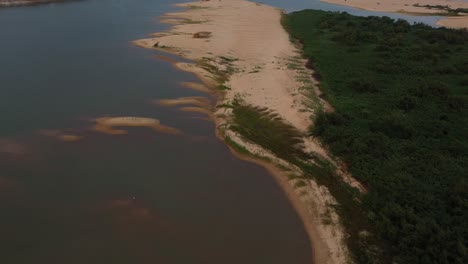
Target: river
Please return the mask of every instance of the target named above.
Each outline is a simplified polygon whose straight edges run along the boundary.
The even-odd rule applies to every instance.
[[[202,115],[152,104],[152,100],[190,96],[203,96],[215,101],[213,97],[182,87],[181,81],[199,82],[194,76],[175,69],[170,63],[155,58],[159,53],[132,46],[131,41],[168,28],[159,22],[158,16],[176,9],[172,4],[178,0],[90,0],[58,4],[0,9],[0,263],[8,264],[141,263],[223,263],[228,264],[291,263],[298,264],[311,262],[310,242],[299,218],[282,191],[264,168],[236,159],[224,144],[216,138],[214,124],[203,119]],[[162,124],[182,130],[182,134],[175,135],[158,132],[146,127],[128,128],[126,135],[110,135],[93,130],[96,117],[134,116],[158,119]],[[317,2],[269,0],[265,2],[291,11],[307,8],[317,8],[355,12],[368,12]]]

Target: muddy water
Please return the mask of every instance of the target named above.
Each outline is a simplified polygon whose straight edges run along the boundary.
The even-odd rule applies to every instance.
[[[182,86],[180,82],[198,82],[195,77],[175,69],[169,62],[154,58],[163,54],[134,47],[129,42],[152,32],[164,30],[167,26],[159,24],[157,17],[173,9],[170,1],[91,0],[69,3],[4,9],[0,11],[0,263],[10,264],[93,263],[166,263],[270,263],[311,263],[310,244],[300,220],[271,176],[261,167],[236,159],[214,135],[214,125],[206,118],[206,114],[181,110],[178,105],[170,106],[153,103],[162,99],[199,96],[212,100],[209,96]]]

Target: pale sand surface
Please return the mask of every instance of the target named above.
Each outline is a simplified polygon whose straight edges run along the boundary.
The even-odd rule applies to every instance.
[[[461,16],[459,17],[450,17],[442,19],[441,18],[438,22],[437,20],[437,25],[446,27],[455,28],[468,28],[468,16]]]
[[[207,109],[211,109],[211,105],[209,100],[203,97],[194,96],[192,97],[183,97],[175,99],[162,99],[153,101],[154,104],[166,106],[173,106],[190,105],[194,105],[203,108]]]
[[[448,0],[321,0],[321,1],[340,5],[344,5],[358,8],[371,11],[390,12],[425,14],[443,13],[443,10],[435,9],[431,9],[423,7],[416,7],[415,4],[436,6],[437,5],[448,6],[453,9],[462,8],[468,8],[468,2]],[[459,17],[442,18],[437,24],[442,26],[454,28],[468,28],[468,15],[464,15]]]
[[[239,97],[249,104],[270,109],[279,114],[284,120],[303,132],[307,132],[312,123],[313,108],[304,105],[307,100],[302,89],[304,83],[298,79],[300,72],[307,71],[309,77],[311,72],[304,67],[306,61],[301,58],[301,51],[290,42],[288,34],[280,24],[281,11],[276,8],[243,0],[224,0],[216,1],[186,3],[178,6],[198,6],[204,8],[191,8],[184,11],[165,15],[163,20],[173,23],[177,21],[191,21],[175,25],[168,32],[151,34],[152,38],[138,40],[133,43],[142,47],[161,50],[182,56],[197,62],[205,61],[209,57],[209,64],[223,70],[232,67],[229,78],[222,84],[230,89],[224,91],[217,105],[229,104],[235,97]],[[345,235],[336,213],[331,205],[337,203],[325,187],[318,186],[315,182],[306,180],[307,186],[299,188],[293,187],[298,180],[288,180],[287,176],[302,174],[299,169],[276,157],[269,151],[244,140],[234,132],[228,129],[231,112],[230,108],[218,107],[215,113],[215,120],[218,126],[218,135],[221,139],[226,136],[256,155],[272,160],[274,164],[279,164],[288,167],[288,171],[281,170],[271,163],[237,154],[240,158],[259,163],[269,169],[283,188],[301,217],[312,242],[315,263],[347,263],[349,254],[344,242]],[[214,87],[220,84],[212,74],[195,63],[176,63],[177,68],[196,74],[202,81],[204,85],[185,82],[185,86],[206,92],[215,91]],[[317,141],[310,137],[304,137],[304,144],[306,152],[314,152],[331,161],[336,162]],[[188,104],[200,106],[191,99],[181,98],[158,102],[163,105],[176,106]],[[344,180],[363,192],[364,188],[350,176],[343,172]],[[193,38],[193,33],[207,31],[212,33],[210,38]],[[300,69],[287,67],[292,58],[300,63]],[[206,108],[187,107],[181,110],[206,112]],[[230,58],[229,63],[223,62],[222,57]]]

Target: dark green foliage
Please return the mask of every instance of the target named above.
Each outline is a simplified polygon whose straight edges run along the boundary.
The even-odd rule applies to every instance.
[[[239,103],[234,103],[233,112],[234,116],[233,125],[231,125],[231,129],[239,133],[245,138],[258,144],[266,149],[269,149],[279,157],[288,160],[298,158],[307,158],[298,145],[302,143],[301,134],[297,129],[283,122],[279,116],[267,109],[255,107]]]
[[[468,263],[468,42],[468,31],[441,28],[437,29],[421,24],[410,25],[405,21],[391,19],[387,17],[355,17],[348,14],[307,10],[289,14],[285,23],[292,35],[303,43],[305,55],[313,60],[309,64],[320,72],[321,88],[337,111],[333,113],[322,113],[317,116],[316,124],[311,133],[319,137],[330,147],[331,151],[345,161],[353,175],[368,187],[369,193],[361,198],[363,204],[348,203],[349,197],[337,197],[346,213],[343,221],[349,232],[351,246],[358,263]],[[360,246],[362,238],[356,230],[366,228],[374,234],[375,240]],[[370,225],[358,227],[359,223],[355,218],[361,218]],[[382,251],[368,249],[377,244]]]
[[[460,13],[468,13],[468,9],[466,8],[459,8],[453,9],[451,8],[447,5],[422,5],[417,3],[412,6],[421,7],[425,7],[431,9],[436,9],[448,12],[446,13],[441,13],[438,15],[446,15],[455,16],[459,14]]]
[[[340,178],[335,173],[335,168],[329,161],[324,159],[319,155],[315,153],[305,153],[302,147],[303,139],[302,141],[303,134],[294,127],[288,124],[277,114],[266,108],[256,107],[246,104],[240,100],[236,99],[232,105],[233,115],[234,117],[230,126],[232,130],[238,133],[244,138],[261,146],[271,151],[278,157],[302,169],[304,178],[314,178],[320,181],[333,182],[336,186],[344,185],[336,180]],[[343,189],[338,190],[344,194]],[[350,187],[349,191],[354,192]]]

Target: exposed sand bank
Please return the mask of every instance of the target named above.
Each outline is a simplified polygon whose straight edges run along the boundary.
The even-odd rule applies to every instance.
[[[87,136],[82,134],[85,131],[91,130],[95,132],[104,133],[110,135],[124,135],[129,132],[123,128],[134,127],[142,127],[151,128],[157,132],[169,134],[182,134],[182,131],[176,128],[161,124],[158,119],[146,117],[122,116],[118,117],[101,117],[92,119],[86,121],[90,121],[94,124],[89,128],[83,129],[76,129],[56,130],[44,129],[37,131],[38,135],[54,138],[60,141],[67,142],[76,142]],[[153,102],[151,103],[165,105],[163,104],[172,105],[196,105],[196,112],[200,112],[202,111],[197,109],[200,108],[205,101],[197,97],[187,97],[180,100],[181,101],[171,100],[167,100],[162,103],[158,102]],[[0,138],[0,154],[3,148],[2,140]]]
[[[455,1],[451,0],[321,0],[321,1],[340,5],[344,5],[358,8],[371,11],[405,13],[418,15],[419,14],[429,14],[446,13],[446,11],[433,8],[422,7],[423,5],[438,6],[447,6],[452,9],[463,8],[468,8],[468,2]],[[449,17],[439,20],[437,24],[441,26],[456,28],[468,28],[468,15],[461,14],[457,17]]]
[[[438,21],[437,20],[437,25],[445,27],[454,28],[467,28],[468,30],[468,15],[464,15],[466,16],[452,17],[445,18]]]
[[[163,20],[175,25],[169,32],[151,34],[152,38],[137,40],[133,44],[146,48],[161,50],[195,61],[196,63],[176,63],[177,68],[196,74],[204,84],[188,83],[183,85],[201,91],[219,93],[220,86],[223,91],[214,115],[220,139],[226,138],[257,156],[268,158],[272,163],[237,154],[241,158],[258,163],[269,169],[283,188],[301,217],[312,242],[314,263],[347,263],[350,255],[344,243],[345,235],[336,213],[331,205],[337,203],[326,188],[318,186],[314,181],[304,180],[307,184],[301,187],[296,186],[298,179],[289,180],[288,176],[302,174],[299,169],[276,157],[269,151],[244,140],[234,132],[227,129],[231,114],[230,108],[221,107],[240,97],[245,102],[254,106],[265,107],[279,114],[284,120],[305,133],[312,124],[311,117],[318,106],[308,98],[313,89],[306,91],[305,86],[313,82],[310,76],[312,72],[304,67],[306,62],[301,56],[301,51],[290,42],[289,36],[280,23],[281,11],[273,7],[242,0],[224,0],[222,1],[195,2],[178,5],[190,8],[184,11],[165,15]],[[169,106],[179,106],[190,104],[199,107],[186,107],[181,110],[206,112],[205,103],[193,98],[178,98],[180,99],[159,100],[159,104]],[[320,144],[311,137],[304,137],[304,151],[315,153],[335,163]],[[209,38],[194,38],[193,34],[203,31],[212,32]],[[349,175],[345,180],[360,190],[365,189]],[[273,163],[288,167],[287,172],[276,167]]]

